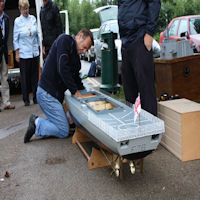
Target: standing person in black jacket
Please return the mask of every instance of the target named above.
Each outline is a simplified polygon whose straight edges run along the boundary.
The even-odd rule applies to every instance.
[[[153,37],[156,27],[160,9],[161,5],[160,0],[118,0],[118,18],[120,37],[122,41],[122,69],[121,67],[122,75],[122,82],[125,94],[126,101],[133,104],[139,93],[140,93],[141,103],[143,109],[153,114],[153,115],[157,115],[157,108],[156,93],[154,83],[154,67],[152,49],[152,45]]]
[[[43,6],[41,7],[40,14],[40,18],[42,30],[43,40],[43,52],[45,52],[45,53],[46,58],[48,54],[51,47],[53,43],[59,35],[63,33],[63,31],[61,19],[58,7],[57,6],[52,0],[43,0]]]
[[[5,3],[5,0],[0,0],[0,73],[1,91],[2,105],[2,109],[14,109],[15,107],[13,104],[12,106],[10,102],[9,85],[7,80],[8,78],[8,48],[7,44],[9,32],[9,18],[7,14],[3,11]],[[0,107],[0,111],[1,113],[1,109]]]
[[[84,89],[79,73],[81,66],[80,59],[79,55],[86,52],[90,48],[93,43],[93,36],[89,29],[83,29],[76,35],[75,39],[69,35],[63,34],[59,36],[53,44],[46,59],[37,90],[37,99],[40,106],[47,118],[38,117],[32,114],[29,120],[29,125],[24,138],[24,143],[28,143],[35,132],[36,137],[37,136],[43,137],[48,136],[54,136],[59,138],[63,138],[68,136],[69,132],[69,125],[66,113],[63,108],[62,103],[64,99],[64,93],[68,88],[72,95],[81,96],[78,90]]]

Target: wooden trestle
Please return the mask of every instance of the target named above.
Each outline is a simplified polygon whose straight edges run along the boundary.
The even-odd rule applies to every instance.
[[[88,161],[88,165],[89,169],[91,169],[108,166],[112,168],[112,173],[116,173],[114,174],[121,179],[123,179],[123,164],[128,162],[128,160],[123,158],[120,156],[109,151],[103,144],[97,142],[96,141],[94,146],[92,146],[92,151],[90,155],[88,153],[82,144],[83,143],[90,142],[94,142],[91,138],[86,135],[90,134],[85,130],[77,127],[73,136],[72,141],[73,144],[77,144],[80,149]],[[134,170],[139,170],[142,174],[143,172],[143,159],[138,159],[131,162],[134,163]]]

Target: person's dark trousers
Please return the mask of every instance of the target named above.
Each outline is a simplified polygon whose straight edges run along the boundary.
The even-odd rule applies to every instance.
[[[45,47],[45,59],[48,55],[49,51],[49,49],[46,49]]]
[[[156,116],[157,114],[157,104],[155,87],[154,82],[154,70],[153,55],[152,51],[147,51],[146,46],[145,47],[143,38],[141,39],[140,39],[136,42],[129,45],[128,48],[122,50],[122,65],[121,70],[122,74],[122,83],[124,90],[126,101],[127,101],[134,104],[139,92],[140,92],[141,104],[143,109],[147,111]]]
[[[36,102],[36,93],[38,84],[39,68],[39,56],[37,56],[37,57],[25,59],[20,58],[20,67],[21,85],[22,92],[23,98],[23,100],[26,104],[26,102],[30,103],[29,96],[29,94],[32,88],[33,96],[33,101]]]

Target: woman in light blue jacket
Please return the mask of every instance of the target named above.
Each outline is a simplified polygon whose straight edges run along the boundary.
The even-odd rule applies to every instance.
[[[19,61],[21,80],[21,85],[23,97],[23,100],[25,104],[25,106],[29,106],[30,105],[29,94],[32,88],[33,96],[33,103],[37,105],[36,93],[38,81],[39,67],[39,47],[40,43],[38,34],[36,18],[32,15],[29,14],[29,1],[27,0],[19,0],[19,9],[21,13],[21,15],[15,19],[14,26],[14,32],[13,39],[15,54],[15,58],[18,63]]]

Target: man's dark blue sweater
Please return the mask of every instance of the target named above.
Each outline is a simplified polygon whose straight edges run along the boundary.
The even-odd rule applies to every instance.
[[[161,4],[160,0],[118,0],[118,18],[120,37],[122,41],[122,47],[124,48],[128,47],[131,43],[135,42],[139,39],[143,37],[146,33],[152,36],[153,37],[156,27],[160,9],[161,5]]]
[[[76,91],[84,88],[80,78],[79,73],[81,66],[79,55],[78,56],[77,51],[76,42],[70,35],[62,34],[55,40],[50,50],[47,58],[46,58],[44,67],[42,71],[41,77],[39,82],[39,86],[49,93],[51,95],[57,99],[62,103],[64,98],[64,93],[68,88],[73,95]]]

